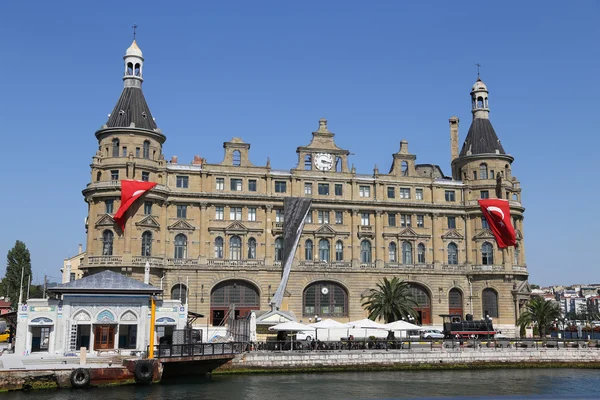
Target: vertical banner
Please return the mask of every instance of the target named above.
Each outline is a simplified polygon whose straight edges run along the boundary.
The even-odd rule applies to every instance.
[[[283,255],[282,259],[283,271],[281,281],[278,288],[271,301],[271,305],[278,309],[280,308],[291,270],[293,261],[304,226],[306,217],[310,208],[312,201],[310,198],[303,198],[292,197],[284,199],[284,221],[283,230],[284,234],[283,241]]]

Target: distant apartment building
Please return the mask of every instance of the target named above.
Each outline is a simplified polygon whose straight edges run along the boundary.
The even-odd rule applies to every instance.
[[[80,268],[86,254],[83,250],[82,245],[83,244],[79,244],[78,249],[78,253],[72,257],[64,259],[63,266],[61,269],[62,277],[62,283],[65,283],[79,279],[83,278],[83,272]]]

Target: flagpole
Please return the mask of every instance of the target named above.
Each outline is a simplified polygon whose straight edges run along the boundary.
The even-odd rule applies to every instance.
[[[22,304],[23,285],[24,271],[24,265],[22,268],[21,279],[20,288],[18,304]]]
[[[28,276],[28,280],[27,284],[28,282],[27,292],[27,296],[26,300],[28,300],[30,295],[30,288],[31,276]]]

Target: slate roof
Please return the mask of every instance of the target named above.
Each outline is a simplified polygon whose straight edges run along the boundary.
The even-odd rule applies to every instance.
[[[151,130],[155,130],[157,126],[153,118],[144,96],[141,88],[133,87],[125,87],[106,124],[109,127],[129,127],[132,122],[134,123],[136,128],[141,128]]]
[[[48,288],[48,291],[62,293],[112,293],[135,294],[152,294],[161,293],[162,289],[157,288],[139,281],[109,270],[107,270],[76,280],[66,283],[56,285]]]
[[[459,155],[460,157],[467,156],[470,149],[471,155],[484,154],[496,154],[496,150],[499,150],[499,154],[506,154],[500,141],[489,119],[483,118],[475,118],[472,122]]]

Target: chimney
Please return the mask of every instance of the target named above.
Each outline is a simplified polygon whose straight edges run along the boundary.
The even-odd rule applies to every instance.
[[[459,121],[459,117],[454,116],[449,119],[450,128],[451,150],[451,161],[455,160],[458,156],[458,142],[459,138],[458,135]]]
[[[172,164],[177,164],[178,162],[178,157],[176,156],[172,156],[171,161]]]
[[[195,155],[192,162],[193,165],[202,165],[202,158],[200,156],[196,155]]]
[[[78,247],[78,254],[81,254],[83,252],[82,248],[82,244],[79,244]]]

